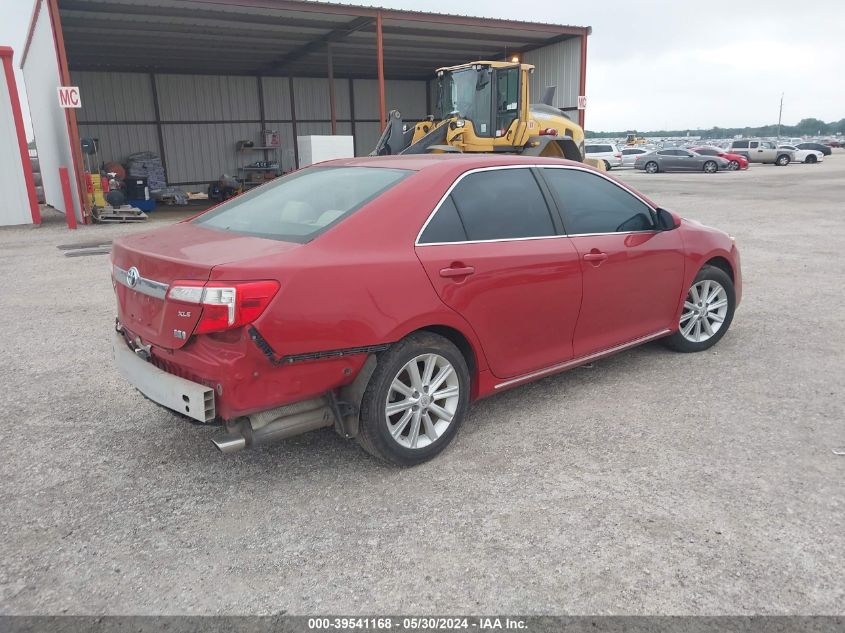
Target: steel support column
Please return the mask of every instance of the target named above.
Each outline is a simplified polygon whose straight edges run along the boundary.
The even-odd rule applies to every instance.
[[[330,115],[331,127],[331,134],[336,136],[337,132],[336,101],[332,49],[333,48],[331,42],[327,46],[327,70],[329,86]]]
[[[581,43],[581,50],[579,88],[579,95],[583,95],[586,96],[586,77],[587,55],[587,41],[588,33],[586,30],[580,35]],[[583,131],[585,124],[585,110],[580,108],[578,112],[579,120],[579,124]]]
[[[385,86],[384,69],[383,46],[382,21],[382,13],[378,12],[376,21],[377,41],[377,59],[378,71],[379,93],[379,107],[380,119],[382,126],[385,125],[386,119]]]

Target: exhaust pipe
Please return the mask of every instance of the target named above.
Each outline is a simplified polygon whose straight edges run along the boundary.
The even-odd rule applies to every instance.
[[[240,451],[246,447],[246,440],[244,436],[236,433],[228,433],[212,440],[213,444],[223,453],[232,453]]]
[[[251,415],[230,427],[225,434],[211,440],[222,453],[232,453],[254,446],[288,438],[334,424],[334,414],[325,396],[315,399],[292,404]]]

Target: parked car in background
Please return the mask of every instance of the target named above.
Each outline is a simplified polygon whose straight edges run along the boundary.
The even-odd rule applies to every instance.
[[[633,167],[637,157],[654,151],[653,149],[640,146],[635,147],[626,147],[621,149],[621,159],[623,167]]]
[[[807,163],[813,163],[822,162],[824,158],[824,154],[822,152],[810,149],[799,149],[798,147],[791,145],[778,145],[779,149],[784,149],[793,151],[794,155],[794,159],[796,162]]]
[[[729,153],[738,154],[743,156],[752,163],[766,163],[784,166],[795,160],[792,150],[778,149],[774,142],[757,139],[738,139],[731,142]]]
[[[743,155],[728,153],[717,147],[705,146],[691,148],[691,151],[704,156],[718,156],[729,161],[728,170],[743,170],[748,168],[749,162]]]
[[[200,422],[221,421],[225,427],[214,443],[226,453],[323,427],[332,427],[382,459],[407,467],[433,458],[453,440],[473,401],[659,338],[677,352],[702,352],[717,343],[727,331],[741,297],[742,281],[738,251],[730,235],[662,209],[632,188],[580,163],[547,158],[494,155],[457,157],[445,154],[341,159],[306,168],[236,197],[189,221],[116,239],[112,251],[112,277],[117,303],[116,331],[112,335],[116,364],[126,379],[154,402]]]
[[[828,156],[832,154],[832,147],[821,143],[813,142],[804,142],[795,145],[796,148],[803,150],[812,150],[820,152],[824,155]]]
[[[592,144],[585,145],[585,151],[586,157],[603,161],[606,170],[609,171],[615,167],[617,168],[622,166],[622,155],[619,149],[615,144],[610,143]]]
[[[823,144],[827,145],[832,148],[842,148],[843,146],[843,142],[839,140],[835,139],[829,139],[831,140],[826,140]]]
[[[634,167],[650,173],[677,171],[702,171],[706,173],[714,173],[720,170],[730,170],[730,161],[717,156],[704,156],[685,149],[675,148],[657,150],[637,157]]]

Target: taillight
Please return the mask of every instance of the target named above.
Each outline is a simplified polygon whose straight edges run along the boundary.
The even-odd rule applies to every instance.
[[[210,282],[206,284],[194,281],[175,281],[168,292],[167,299],[171,301],[202,306],[201,317],[194,330],[194,334],[217,332],[234,329],[252,323],[261,315],[279,289],[279,283],[271,280],[244,282]]]
[[[619,158],[623,157],[621,153],[616,153],[615,152],[614,157]]]
[[[558,130],[554,128],[546,128],[540,130],[539,133],[540,136],[546,135],[551,136],[557,136],[558,134]]]

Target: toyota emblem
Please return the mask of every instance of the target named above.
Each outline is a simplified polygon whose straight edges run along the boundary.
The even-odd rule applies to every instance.
[[[133,288],[136,286],[140,278],[139,272],[137,268],[133,266],[127,271],[126,276],[126,282],[129,288]]]

